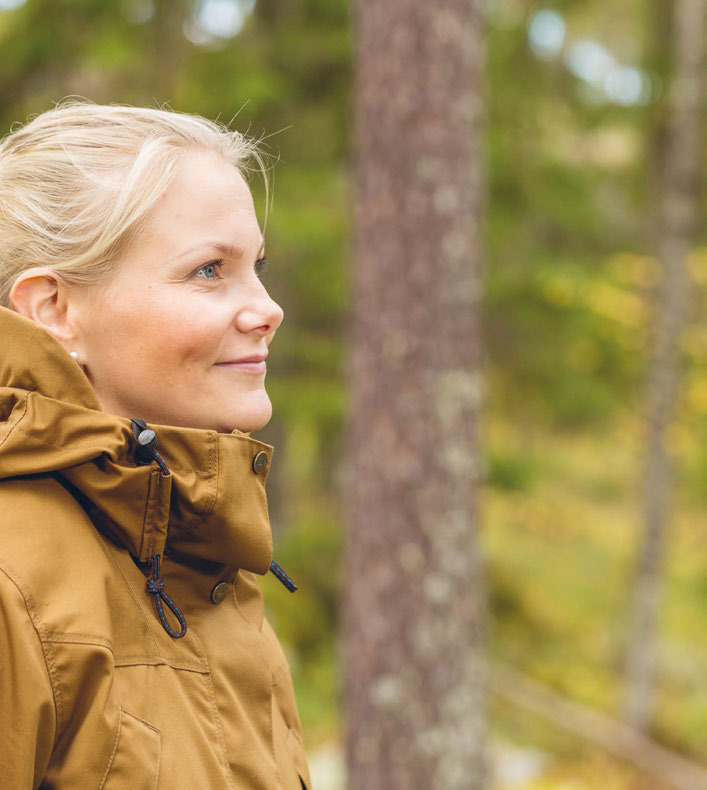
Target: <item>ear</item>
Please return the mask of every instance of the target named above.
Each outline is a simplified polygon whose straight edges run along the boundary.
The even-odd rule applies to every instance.
[[[70,317],[69,305],[70,305],[68,285],[57,273],[47,267],[35,267],[23,272],[14,283],[9,295],[10,304],[16,312],[34,321],[46,330],[68,349],[75,339],[76,333]]]

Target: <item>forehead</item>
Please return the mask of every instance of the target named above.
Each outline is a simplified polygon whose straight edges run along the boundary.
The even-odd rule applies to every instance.
[[[218,238],[225,243],[247,248],[260,242],[261,236],[250,190],[245,180],[236,167],[219,156],[209,152],[189,153],[177,164],[172,182],[160,197],[148,220],[142,243],[160,247],[161,253],[168,257],[175,256],[204,239]]]

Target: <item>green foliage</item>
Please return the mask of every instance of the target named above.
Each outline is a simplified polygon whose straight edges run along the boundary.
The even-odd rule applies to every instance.
[[[295,682],[301,719],[313,742],[327,739],[338,726],[339,668],[335,640],[340,582],[339,558],[342,546],[342,533],[336,518],[321,518],[316,507],[311,520],[304,520],[291,524],[280,540],[276,540],[276,557],[299,586],[293,595],[283,595],[282,587],[273,579],[263,586],[267,614],[289,658]]]
[[[488,7],[486,117],[487,218],[483,329],[487,389],[483,544],[486,551],[492,613],[491,653],[579,700],[614,712],[620,695],[623,623],[638,532],[641,418],[651,295],[657,271],[647,219],[653,174],[646,152],[660,129],[662,105],[622,106],[596,100],[558,58],[537,58],[528,47],[527,25],[542,3],[505,0]],[[263,582],[267,610],[290,658],[310,747],[338,732],[339,664],[336,645],[342,538],[338,475],[347,402],[343,379],[349,286],[352,9],[346,0],[259,0],[239,35],[230,40],[194,45],[182,32],[195,4],[189,0],[154,0],[155,14],[139,23],[140,0],[30,0],[13,11],[0,11],[0,118],[4,130],[71,93],[100,102],[161,103],[221,120],[264,140],[274,159],[274,196],[265,236],[270,266],[265,283],[286,314],[271,350],[268,386],[275,417],[259,437],[277,446],[269,486],[277,558],[301,587],[289,596],[273,578]],[[657,732],[668,743],[704,756],[705,709],[699,673],[707,648],[701,625],[707,588],[704,505],[707,500],[707,327],[704,322],[707,254],[702,246],[691,257],[696,299],[684,345],[685,385],[672,443],[679,459],[678,506],[663,624],[666,643]],[[619,57],[665,73],[662,4],[562,0],[551,5],[565,16],[568,42],[587,37],[602,41]],[[629,787],[635,776],[578,746],[575,740],[502,705],[494,706],[495,729],[519,743],[536,743],[562,759],[534,788],[560,788],[568,777],[579,787]],[[264,213],[263,186],[256,177],[251,184],[261,217]]]
[[[534,468],[533,461],[524,454],[519,454],[491,452],[488,459],[486,481],[488,485],[506,491],[527,491],[531,486],[534,475]]]

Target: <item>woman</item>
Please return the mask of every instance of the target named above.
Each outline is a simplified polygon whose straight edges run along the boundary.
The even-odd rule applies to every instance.
[[[282,650],[265,617],[256,575],[272,569],[291,590],[294,585],[274,562],[264,485],[274,448],[248,436],[268,422],[272,408],[264,387],[267,350],[284,315],[259,280],[265,265],[264,242],[244,175],[252,159],[263,165],[255,142],[201,117],[167,111],[68,100],[6,136],[0,144],[0,684],[0,783],[5,790],[102,788],[106,790],[202,789],[299,790],[310,787],[289,668]]]

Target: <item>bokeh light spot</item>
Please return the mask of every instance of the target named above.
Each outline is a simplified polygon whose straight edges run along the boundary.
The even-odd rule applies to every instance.
[[[560,14],[554,10],[544,9],[533,14],[528,26],[528,37],[531,48],[537,56],[544,58],[551,58],[557,56],[560,52],[564,43],[566,30],[565,22]]]

